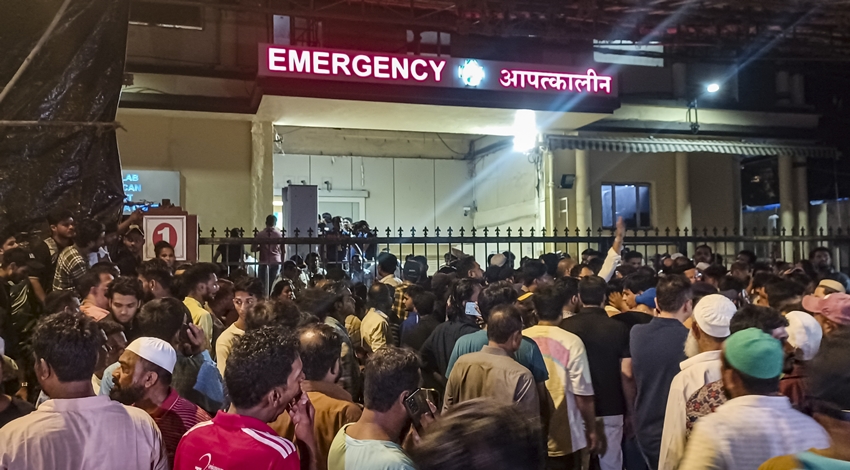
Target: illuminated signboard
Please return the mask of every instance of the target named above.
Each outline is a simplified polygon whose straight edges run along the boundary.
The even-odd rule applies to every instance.
[[[122,169],[123,188],[126,200],[123,212],[128,214],[138,207],[144,207],[149,205],[155,207],[164,199],[170,199],[174,205],[180,205],[180,173],[176,171],[141,170]]]
[[[618,96],[614,77],[598,73],[593,69],[580,69],[566,67],[500,62],[470,59],[419,56],[323,49],[260,44],[259,49],[259,76],[270,77],[402,85],[526,92],[536,93],[540,92],[613,97]]]

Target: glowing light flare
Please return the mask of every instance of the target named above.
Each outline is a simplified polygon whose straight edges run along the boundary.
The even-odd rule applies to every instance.
[[[524,109],[516,111],[513,129],[514,134],[513,141],[514,150],[518,152],[526,152],[532,150],[537,143],[538,135],[535,112],[531,110]]]
[[[707,85],[706,90],[709,93],[715,93],[719,91],[720,89],[720,85],[716,83],[712,83]]]

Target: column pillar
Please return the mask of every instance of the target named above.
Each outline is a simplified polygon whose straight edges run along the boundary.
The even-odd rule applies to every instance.
[[[778,160],[779,194],[780,208],[778,228],[780,236],[784,227],[786,235],[790,235],[794,224],[795,214],[793,205],[794,195],[794,191],[793,158],[789,155],[779,155]],[[793,243],[785,242],[782,247],[782,257],[787,261],[793,261]]]
[[[694,228],[692,222],[692,213],[690,197],[689,184],[688,154],[684,152],[676,152],[675,157],[675,166],[676,176],[675,180],[676,190],[676,199],[677,225],[684,235],[684,229],[688,228],[688,235],[693,236]],[[692,256],[694,249],[693,243],[687,243],[688,256]]]
[[[688,154],[684,152],[676,152],[675,157],[676,181],[676,196],[677,226],[681,229],[688,228],[689,232],[693,229],[692,224],[692,214],[690,198],[689,183]]]
[[[236,12],[228,11],[223,9],[218,13],[220,14],[219,31],[219,56],[220,66],[224,68],[234,68],[237,64],[237,35]]]
[[[588,228],[592,228],[592,214],[590,188],[590,176],[588,151],[584,150],[575,150],[576,166],[575,198],[576,204],[576,227],[584,233]]]
[[[253,228],[263,229],[266,216],[274,212],[273,202],[274,194],[273,165],[274,128],[271,122],[252,122],[251,128],[252,146],[251,175],[251,213]],[[246,236],[253,236],[246,229]]]
[[[777,105],[782,106],[787,106],[791,104],[790,96],[791,92],[790,77],[788,71],[781,70],[776,73],[775,82],[775,86]]]
[[[811,234],[809,219],[809,204],[807,184],[807,174],[806,157],[795,157],[793,167],[795,186],[795,194],[794,203],[796,211],[796,220],[798,229],[804,228],[806,236]],[[809,245],[805,242],[801,242],[799,245],[798,259],[805,257],[809,250]]]
[[[688,99],[687,86],[687,64],[679,62],[672,65],[674,98],[681,100],[685,100]]]
[[[798,107],[805,106],[805,79],[803,73],[796,73],[791,76],[790,87],[791,105]]]

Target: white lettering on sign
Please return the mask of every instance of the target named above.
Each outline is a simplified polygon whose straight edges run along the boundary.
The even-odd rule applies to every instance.
[[[285,50],[280,49],[270,48],[269,51],[269,69],[275,71],[287,72],[285,65],[286,61]]]
[[[502,69],[500,83],[505,88],[530,88],[546,90],[569,91],[597,93],[601,90],[610,95],[612,77],[606,76],[600,76],[592,69],[588,69],[586,74],[572,74]]]
[[[577,69],[557,66],[538,65],[544,70],[528,69],[522,64],[472,59],[433,57],[374,52],[365,52],[280,46],[260,44],[260,68],[257,75],[370,83],[384,83],[466,89],[473,88],[502,91],[590,94],[601,96],[617,96],[615,76],[600,75],[592,68]]]
[[[351,75],[349,68],[350,59],[347,55],[341,54],[332,54],[332,75],[339,75],[341,70],[347,77]]]
[[[422,81],[426,80],[428,76],[427,73],[419,72],[417,67],[424,67],[428,64],[425,60],[421,59],[416,59],[412,62],[411,69],[411,73],[414,79],[418,81]]]
[[[440,61],[428,60],[429,63],[434,72],[435,81],[441,81],[442,71],[445,66],[445,61]]]
[[[442,82],[446,59],[431,59],[427,60],[392,56],[357,54],[316,50],[299,50],[274,47],[269,47],[268,52],[268,67],[269,71],[337,76],[351,76],[387,80],[409,80]]]
[[[290,50],[289,53],[289,70],[293,72],[305,72],[309,73],[310,69],[310,51],[300,51]]]
[[[157,231],[156,234],[159,235],[160,239],[161,240],[166,242],[167,243],[171,244],[171,229],[167,226],[166,226]]]

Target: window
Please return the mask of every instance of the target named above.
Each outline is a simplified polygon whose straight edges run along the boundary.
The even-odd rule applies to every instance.
[[[129,19],[129,24],[155,26],[182,29],[203,30],[204,24],[204,20],[202,8],[198,6],[182,5],[173,5],[165,3],[142,1],[133,1],[131,5]]]
[[[640,53],[663,53],[665,47],[654,42],[647,44],[635,44],[634,42],[621,40],[610,41],[594,40],[594,61],[598,63],[606,63],[628,65],[659,67],[664,67],[664,59],[658,57],[644,56]]]
[[[643,183],[636,184],[603,184],[601,188],[602,204],[602,222],[604,227],[609,228],[614,226],[617,217],[623,217],[627,228],[651,228],[650,211],[650,189],[649,184]]]
[[[418,34],[411,30],[407,30],[407,53],[425,56],[451,56],[451,34],[445,32],[427,31],[423,31]]]

